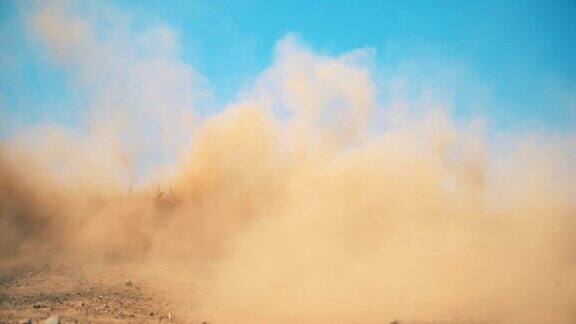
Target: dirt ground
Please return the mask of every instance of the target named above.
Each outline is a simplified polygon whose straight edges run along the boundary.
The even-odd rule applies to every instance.
[[[57,317],[61,323],[152,323],[163,322],[209,324],[218,322],[209,314],[204,314],[200,311],[199,300],[207,298],[196,284],[190,280],[186,270],[164,264],[162,268],[146,263],[88,264],[75,265],[64,263],[41,264],[26,262],[0,262],[0,323],[46,323],[55,324],[59,322],[47,322],[46,319]],[[388,319],[380,323],[389,324],[451,324],[462,323],[469,324],[492,323],[467,320],[459,321],[429,321],[423,322],[397,321]],[[248,314],[254,323],[270,323],[270,321],[258,318],[253,314]]]
[[[108,265],[78,266],[62,264],[58,265],[34,265],[23,263],[0,263],[0,323],[17,323],[22,322],[41,323],[51,316],[58,316],[61,323],[114,322],[178,322],[201,323],[209,321],[187,317],[192,311],[189,304],[180,303],[167,296],[166,291],[176,287],[168,287],[166,283],[159,284],[153,280],[141,279],[145,276],[134,276],[132,271],[128,271],[129,265]],[[186,290],[186,284],[174,283],[181,290]]]

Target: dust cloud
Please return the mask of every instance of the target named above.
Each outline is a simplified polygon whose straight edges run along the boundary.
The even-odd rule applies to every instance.
[[[187,107],[198,108],[198,92],[195,71],[178,69],[182,64],[173,53],[150,52],[151,57],[128,63],[120,56],[117,61],[130,65],[117,74],[123,87],[102,82],[117,65],[107,61],[109,54],[131,45],[130,40],[93,40],[88,18],[69,17],[71,9],[65,5],[39,10],[29,22],[61,63],[77,75],[78,82],[97,94],[86,130],[78,131],[51,126],[33,129],[4,140],[0,152],[0,257],[99,263],[126,262],[176,265],[185,276],[198,279],[203,298],[188,296],[197,306],[195,312],[206,313],[215,323],[373,323],[395,318],[416,321],[479,321],[503,323],[570,323],[576,320],[576,240],[575,135],[555,135],[534,131],[488,140],[479,123],[455,122],[448,106],[432,104],[406,108],[399,99],[387,106],[378,100],[383,89],[375,82],[368,49],[333,57],[315,54],[290,35],[277,44],[274,62],[235,102],[208,117],[183,117]],[[148,37],[173,42],[168,30],[154,29]],[[165,73],[150,77],[148,69]],[[149,99],[125,94],[141,93]],[[104,72],[93,65],[104,64]]]

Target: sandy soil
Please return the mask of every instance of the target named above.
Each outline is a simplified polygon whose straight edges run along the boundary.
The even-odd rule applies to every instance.
[[[208,298],[196,284],[191,281],[186,269],[171,265],[156,266],[152,264],[127,262],[114,264],[74,265],[63,263],[40,264],[27,262],[0,262],[0,323],[43,323],[52,316],[57,316],[61,323],[146,323],[165,322],[206,324],[218,322],[209,314],[202,314],[200,300]],[[453,324],[460,323],[471,324],[488,323],[467,320],[461,321],[428,321],[424,322],[396,321],[388,319],[380,323],[389,324]],[[270,323],[268,319],[261,319],[253,314],[247,314],[252,320],[243,322]],[[297,319],[296,323],[303,322]]]
[[[156,322],[163,321],[201,323],[209,321],[189,317],[192,312],[189,305],[176,301],[166,294],[168,289],[175,289],[166,283],[159,284],[163,280],[142,279],[146,276],[134,276],[132,271],[128,271],[129,265],[124,264],[103,266],[99,265],[90,266],[58,265],[34,265],[18,263],[0,263],[0,323],[17,323],[29,319],[33,323],[41,322],[53,315],[57,315],[62,323],[87,322]],[[182,290],[187,290],[186,285],[182,283],[172,283]]]

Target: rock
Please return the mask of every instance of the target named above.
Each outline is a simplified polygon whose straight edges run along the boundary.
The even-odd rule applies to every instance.
[[[57,315],[53,315],[49,317],[42,323],[45,324],[59,324],[61,323],[59,317]]]
[[[150,312],[149,315],[149,316],[153,316],[156,314],[154,312]]]
[[[130,280],[124,283],[126,284],[124,285],[129,286],[133,286],[133,282]]]

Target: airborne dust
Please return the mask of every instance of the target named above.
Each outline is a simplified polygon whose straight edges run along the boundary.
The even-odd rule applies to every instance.
[[[44,262],[107,263],[129,262],[157,270],[170,277],[169,268],[197,281],[200,297],[188,296],[196,311],[207,314],[217,323],[265,322],[338,323],[370,323],[392,317],[413,320],[441,320],[463,318],[502,323],[570,323],[576,320],[576,185],[575,134],[555,135],[534,131],[488,139],[480,122],[456,122],[448,106],[424,100],[414,107],[400,97],[381,102],[382,93],[394,90],[376,83],[369,50],[359,50],[337,57],[315,54],[291,35],[278,43],[273,63],[231,104],[209,116],[193,115],[211,97],[199,75],[178,59],[174,35],[162,26],[135,36],[127,36],[124,24],[114,28],[112,36],[98,36],[90,16],[75,15],[74,6],[67,4],[41,5],[26,16],[31,30],[51,52],[55,62],[67,68],[81,88],[95,97],[82,130],[43,125],[3,140],[0,155],[0,259],[31,258]],[[120,14],[100,9],[108,20]]]

